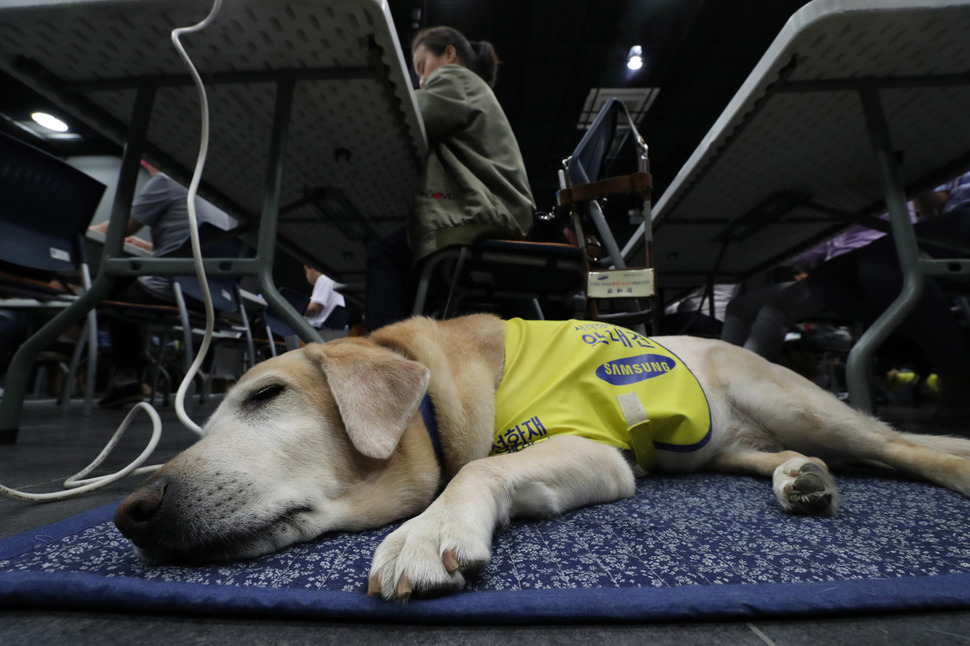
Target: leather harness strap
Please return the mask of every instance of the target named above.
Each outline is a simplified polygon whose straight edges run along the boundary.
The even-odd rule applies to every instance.
[[[559,205],[567,206],[580,202],[627,193],[637,193],[645,195],[652,190],[652,178],[650,172],[641,171],[628,175],[620,176],[583,184],[559,190]]]

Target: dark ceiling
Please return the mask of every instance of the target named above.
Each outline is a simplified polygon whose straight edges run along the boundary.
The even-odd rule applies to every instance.
[[[492,41],[502,61],[496,92],[518,137],[539,209],[552,207],[560,161],[575,145],[582,134],[576,124],[591,88],[659,88],[653,103],[637,125],[650,147],[656,199],[683,164],[790,15],[804,4],[805,0],[523,0],[390,0],[390,7],[406,57],[414,34],[420,27],[443,24],[461,29],[470,39]],[[0,129],[24,137],[54,153],[62,155],[118,153],[116,147],[83,130],[81,140],[39,142],[12,123],[45,102],[8,78],[0,78]],[[625,68],[627,53],[634,44],[643,47],[645,65],[636,73]]]
[[[650,148],[656,195],[669,183],[792,13],[805,4],[805,0],[542,0],[527,2],[519,0],[476,1],[464,0],[391,0],[391,8],[403,48],[407,51],[416,28],[442,24],[456,27],[473,40],[490,40],[503,62],[495,91],[508,116],[519,141],[539,208],[548,208],[554,198],[556,175],[562,159],[579,142],[578,119],[590,88],[656,87],[660,91],[639,127]],[[635,74],[625,67],[627,52],[636,44],[644,50],[645,66]]]

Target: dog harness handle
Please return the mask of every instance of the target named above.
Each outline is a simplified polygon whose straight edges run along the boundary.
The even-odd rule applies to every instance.
[[[630,442],[637,464],[642,468],[649,471],[655,464],[655,450],[650,421],[639,395],[634,392],[617,395],[617,400],[627,424],[627,431],[630,437]]]

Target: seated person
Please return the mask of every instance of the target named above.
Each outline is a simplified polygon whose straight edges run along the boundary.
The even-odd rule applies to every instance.
[[[871,323],[901,294],[902,278],[892,237],[881,236],[867,244],[828,259],[818,265],[803,279],[776,290],[757,311],[757,315],[745,337],[745,326],[737,320],[738,306],[729,307],[722,338],[752,350],[770,359],[776,355],[788,330],[795,321],[833,310],[867,324]],[[917,343],[940,378],[940,403],[934,415],[934,421],[965,425],[970,416],[970,348],[950,310],[949,300],[937,280],[927,277],[920,300],[898,329]],[[970,173],[928,196],[922,196],[918,213],[920,220],[914,225],[917,235],[929,235],[937,238],[970,241]],[[921,243],[920,248],[933,257],[952,257],[956,252]]]
[[[808,276],[808,269],[802,264],[795,264],[790,268],[794,279],[765,285],[751,289],[744,283],[727,305],[720,338],[730,343],[743,346],[770,360],[774,361],[790,327],[796,322],[817,314],[819,305],[807,292],[795,286],[797,282]],[[802,262],[802,256],[798,257],[797,262]],[[817,253],[814,248],[809,254]]]
[[[534,204],[521,153],[506,116],[491,89],[496,77],[498,58],[488,42],[470,42],[458,31],[449,27],[435,27],[420,31],[412,42],[413,65],[421,87],[414,93],[426,129],[430,150],[406,227],[372,245],[368,252],[366,284],[365,324],[371,331],[408,316],[414,303],[415,265],[434,252],[451,245],[468,244],[484,236],[525,240],[532,226]]]
[[[314,268],[305,264],[304,269],[307,280],[313,287],[309,302],[303,315],[314,328],[321,329],[343,330],[348,326],[349,313],[343,295],[336,291],[336,283],[330,278]]]
[[[166,255],[181,247],[190,237],[187,200],[188,190],[146,162],[141,162],[151,176],[134,200],[129,215],[126,242],[151,251],[154,257]],[[141,401],[148,395],[149,387],[139,381],[145,364],[140,325],[114,318],[109,323],[112,362],[114,368],[113,383],[97,405],[108,408]],[[138,304],[159,305],[172,305],[175,301],[170,278],[159,276],[143,276],[136,279],[119,279],[108,299]],[[196,212],[198,223],[209,222],[223,229],[231,228],[228,215],[199,196],[196,201]],[[133,236],[145,226],[150,227],[152,242]],[[109,221],[90,227],[103,234],[107,232]]]
[[[684,334],[716,338],[721,332],[728,305],[735,290],[735,284],[718,284],[711,287],[697,287],[682,298],[666,306],[660,324],[660,335],[677,335]],[[713,299],[713,316],[711,315]]]

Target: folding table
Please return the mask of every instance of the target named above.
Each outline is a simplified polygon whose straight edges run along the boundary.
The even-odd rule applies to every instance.
[[[660,288],[695,286],[710,282],[735,283],[777,265],[853,223],[880,226],[874,216],[887,210],[904,277],[902,294],[857,343],[850,354],[847,377],[852,405],[868,409],[871,397],[866,374],[874,351],[916,304],[926,275],[966,279],[970,274],[970,261],[964,258],[921,260],[906,207],[906,196],[934,186],[970,168],[970,4],[965,0],[814,0],[793,15],[656,204],[653,212],[654,258]],[[638,231],[622,250],[627,257],[637,253],[642,231]],[[967,253],[966,245],[950,244],[955,251]]]

